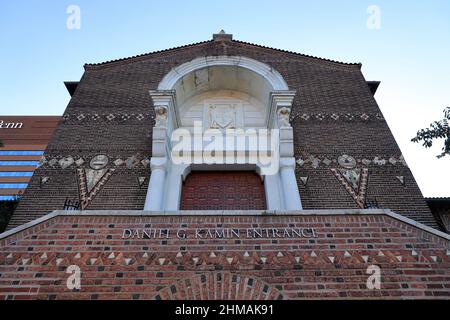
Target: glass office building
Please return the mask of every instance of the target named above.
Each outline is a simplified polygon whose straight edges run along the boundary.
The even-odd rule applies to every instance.
[[[3,145],[0,149],[0,200],[14,200],[22,195],[24,191],[27,187],[34,171],[38,166],[46,148],[47,144],[60,120],[60,116],[0,116],[0,140]]]

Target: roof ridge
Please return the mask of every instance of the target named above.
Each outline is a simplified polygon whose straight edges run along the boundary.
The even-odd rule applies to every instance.
[[[233,39],[232,41],[240,43],[254,46],[263,48],[282,52],[301,56],[309,58],[311,58],[323,61],[335,63],[343,65],[357,66],[362,64],[360,62],[354,63],[344,62],[336,60],[310,55],[294,51],[276,48],[262,45],[244,41],[239,40],[235,40]]]
[[[173,47],[166,49],[158,50],[145,53],[131,56],[122,58],[109,60],[97,63],[88,63],[84,64],[84,67],[98,66],[113,63],[119,62],[132,59],[151,55],[165,52],[189,47],[197,45],[204,44],[209,42],[213,42],[213,40],[204,40],[206,41],[202,41],[184,45]]]
[[[144,57],[155,54],[163,53],[168,51],[177,50],[203,44],[214,42],[216,40],[207,40],[184,45],[169,48],[160,50],[153,51],[145,53],[122,58],[109,60],[103,62],[95,63],[88,63],[84,64],[84,67],[95,67],[125,61],[132,59]],[[276,48],[253,43],[249,42],[232,39],[231,42],[234,42],[253,46],[257,47],[276,51],[295,55],[326,62],[337,64],[344,66],[361,66],[361,63],[352,63],[339,61],[311,55],[293,51]]]

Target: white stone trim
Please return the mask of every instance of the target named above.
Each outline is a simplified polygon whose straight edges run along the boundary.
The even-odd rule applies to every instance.
[[[180,65],[174,68],[168,73],[166,75],[159,84],[158,90],[172,90],[179,79],[192,72],[206,67],[217,66],[232,66],[241,67],[253,71],[266,79],[274,90],[289,90],[287,85],[280,73],[271,67],[259,61],[245,57],[239,56],[208,56],[206,57],[200,57]]]
[[[277,111],[281,108],[285,107],[290,110],[292,109],[292,105],[296,92],[291,90],[283,91],[280,90],[276,91],[271,91],[269,99],[269,112],[267,113],[266,124],[267,127],[270,128],[278,127],[276,123],[276,117]]]
[[[287,84],[281,75],[270,66],[256,60],[240,56],[210,56],[206,57],[200,57],[175,67],[167,73],[161,81],[157,89],[149,92],[155,108],[164,108],[168,110],[168,127],[159,126],[153,128],[152,157],[168,158],[169,162],[165,170],[152,166],[152,172],[144,208],[144,210],[175,210],[179,209],[181,197],[182,182],[191,168],[171,163],[170,158],[171,145],[168,139],[174,129],[178,128],[181,124],[180,116],[178,108],[175,89],[177,82],[185,76],[200,69],[216,66],[231,66],[251,71],[263,78],[267,82],[269,99],[267,107],[265,122],[267,129],[275,129],[279,128],[277,112],[281,108],[286,108],[290,111],[296,91],[290,91]],[[291,170],[283,168],[283,179],[279,171],[274,176],[264,180],[267,209],[272,210],[302,210],[301,203],[294,172],[295,168]],[[289,125],[280,129],[279,152],[282,157],[293,157],[293,128]],[[211,165],[204,163],[199,165],[202,169],[211,170]]]
[[[200,211],[202,216],[306,216],[361,215],[385,215],[404,223],[450,241],[450,234],[448,234],[432,228],[421,223],[396,213],[389,209],[321,209],[317,210],[296,210],[292,211],[262,210],[210,210]],[[56,210],[46,215],[0,234],[0,240],[47,221],[58,216],[199,216],[199,210],[169,211],[153,211],[131,210],[88,210],[78,211],[72,210],[68,211],[60,210]]]
[[[152,157],[150,165],[151,169],[151,173],[144,210],[159,210],[163,209],[164,189],[166,179],[167,159],[164,157]]]
[[[301,200],[299,194],[295,173],[295,166],[296,162],[294,157],[289,157],[287,158],[280,158],[280,175],[283,193],[284,199],[284,208],[287,210],[302,210]]]

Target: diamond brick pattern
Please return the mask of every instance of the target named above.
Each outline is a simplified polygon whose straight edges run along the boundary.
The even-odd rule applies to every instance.
[[[298,118],[304,121],[312,120],[316,120],[321,121],[326,120],[339,121],[337,120],[354,121],[359,120],[365,122],[372,120],[384,120],[383,116],[379,113],[374,114],[362,113],[341,113],[343,114],[335,113],[329,113],[331,114],[323,113],[309,113],[311,114],[303,113],[299,113],[292,116],[292,119],[296,119]]]
[[[72,120],[70,119],[75,119],[79,122],[85,123],[90,121],[97,122],[102,121],[111,122],[114,120],[118,120],[122,121],[133,120],[141,121],[147,118],[152,120],[153,116],[151,114],[137,113],[139,114],[131,113],[106,113],[102,114],[93,112],[95,113],[65,113],[63,117],[62,116],[63,121],[68,122]]]
[[[388,161],[382,157],[376,156],[371,160],[370,159],[362,158],[356,159],[357,163],[362,163],[367,166],[373,164],[379,166],[384,166],[388,165],[393,166],[407,166],[404,160],[402,155],[385,157],[390,159]],[[315,155],[312,154],[297,158],[297,163],[299,166],[303,166],[306,164],[308,164],[314,168],[319,168],[318,163],[322,162],[327,166],[333,162],[337,162],[338,156],[333,158],[329,155]]]
[[[77,167],[87,166],[89,162],[86,162],[81,156],[77,155],[68,155],[67,157],[57,156],[56,155],[48,162],[45,157],[42,157],[40,161],[40,166],[44,168],[53,167],[59,165],[59,168],[64,169],[70,168],[74,162]],[[128,169],[133,169],[140,166],[145,167],[149,167],[150,160],[147,158],[143,158],[139,153],[135,153],[123,161],[121,157],[117,158],[112,157],[112,162],[116,167],[121,166],[125,163],[125,167]],[[73,159],[77,159],[76,161]],[[88,157],[85,158],[88,159]]]

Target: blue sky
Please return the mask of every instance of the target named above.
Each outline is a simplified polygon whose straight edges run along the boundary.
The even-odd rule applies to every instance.
[[[442,117],[443,108],[450,105],[450,1],[363,1],[261,1],[185,1],[92,0],[88,1],[17,0],[13,1],[0,0],[0,115],[61,115],[70,98],[63,84],[66,80],[79,80],[83,72],[83,64],[110,60],[210,39],[212,34],[223,28],[236,39],[347,62],[362,62],[365,79],[382,81],[375,97],[425,196],[450,196],[450,158],[435,159],[441,148],[439,144],[428,150],[409,141],[417,130]],[[76,5],[81,9],[80,29],[69,30],[66,26],[68,5]],[[380,29],[371,29],[366,26],[371,14],[366,11],[371,4],[380,8]]]

